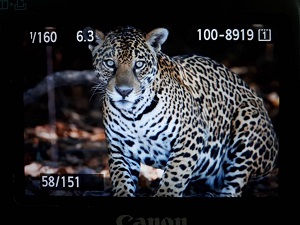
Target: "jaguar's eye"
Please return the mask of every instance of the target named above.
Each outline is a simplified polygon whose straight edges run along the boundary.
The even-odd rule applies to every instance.
[[[104,65],[110,69],[114,69],[115,67],[115,62],[113,60],[109,59],[105,60],[104,61]]]
[[[141,69],[143,66],[144,68],[145,62],[143,61],[137,61],[135,64],[135,68],[137,69]]]

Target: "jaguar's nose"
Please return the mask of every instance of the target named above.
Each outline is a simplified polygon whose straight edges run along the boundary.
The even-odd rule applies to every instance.
[[[133,89],[134,88],[125,86],[121,86],[119,87],[115,87],[115,88],[117,92],[118,93],[124,98],[128,96],[133,90]]]

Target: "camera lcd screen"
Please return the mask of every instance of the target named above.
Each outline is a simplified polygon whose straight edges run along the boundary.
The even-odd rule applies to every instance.
[[[105,93],[100,89],[97,74],[94,70],[92,54],[88,46],[94,41],[96,29],[105,33],[120,26],[132,26],[147,33],[157,28],[166,28],[169,36],[161,46],[161,51],[171,57],[181,55],[195,54],[210,58],[223,65],[243,79],[262,99],[279,140],[280,154],[276,165],[268,177],[262,180],[259,185],[246,187],[243,196],[252,198],[279,197],[280,182],[279,175],[285,163],[282,159],[289,151],[285,137],[285,122],[281,119],[288,111],[286,96],[293,91],[293,79],[298,80],[294,50],[297,43],[292,15],[271,1],[262,1],[261,5],[248,3],[244,6],[231,0],[228,4],[221,3],[214,12],[210,6],[191,10],[194,13],[187,13],[185,6],[181,12],[160,11],[144,14],[142,12],[123,14],[117,17],[111,12],[97,13],[97,8],[103,10],[101,4],[92,5],[70,6],[66,3],[37,3],[33,1],[19,1],[13,5],[2,1],[2,12],[9,18],[8,12],[13,13],[18,22],[14,28],[8,18],[2,22],[3,30],[9,30],[13,35],[12,39],[18,47],[18,52],[13,55],[14,64],[10,61],[13,89],[17,96],[14,109],[18,115],[12,126],[16,127],[14,149],[13,195],[16,202],[21,205],[54,205],[79,203],[85,205],[104,205],[114,200],[109,165],[109,152],[103,120],[103,100]],[[139,179],[137,183],[135,202],[153,197],[165,170],[141,164]],[[91,35],[85,33],[85,27],[90,27]],[[208,91],[218,93],[222,90],[215,88]],[[69,17],[67,12],[74,8]],[[188,196],[195,201],[196,197]],[[270,8],[266,9],[268,3]]]

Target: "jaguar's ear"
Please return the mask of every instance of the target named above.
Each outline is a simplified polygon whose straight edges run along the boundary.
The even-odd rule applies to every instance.
[[[96,29],[94,29],[90,27],[87,27],[83,29],[83,35],[85,40],[89,42],[88,47],[91,51],[97,46],[102,44],[105,38],[105,37],[104,33]]]
[[[167,29],[163,28],[158,28],[153,30],[147,34],[146,35],[146,41],[153,47],[155,51],[160,51],[161,47],[161,45],[165,42],[167,38],[169,33]]]

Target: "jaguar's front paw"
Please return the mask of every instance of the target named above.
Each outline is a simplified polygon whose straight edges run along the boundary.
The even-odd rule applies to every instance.
[[[206,193],[199,193],[191,195],[184,196],[187,197],[191,197],[202,198],[206,198],[217,197],[217,195],[213,193],[209,192],[204,192]]]
[[[182,197],[182,194],[181,194],[177,192],[166,192],[160,191],[153,195],[153,197]]]

